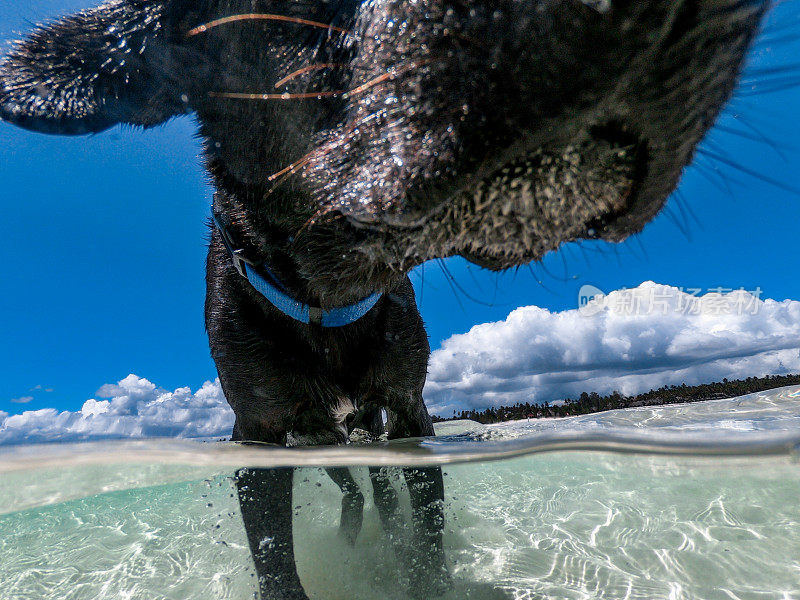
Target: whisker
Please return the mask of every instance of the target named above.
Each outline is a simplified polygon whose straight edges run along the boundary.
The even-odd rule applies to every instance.
[[[280,93],[264,94],[228,92],[208,92],[209,97],[229,99],[256,100],[286,100],[309,99],[320,99],[326,97],[340,96],[346,93],[342,91],[321,91],[317,92],[291,93]]]
[[[773,38],[765,37],[760,38],[754,45],[755,48],[776,46],[784,44],[789,44],[795,42],[800,38],[800,34],[795,33],[774,37]]]
[[[769,34],[790,29],[800,24],[800,19],[793,16],[790,20],[785,18],[780,21],[773,21],[772,19],[768,20],[762,29],[763,34]],[[788,1],[786,0],[778,0],[773,3],[772,9],[774,9]]]
[[[312,157],[317,150],[315,149],[303,156],[303,157],[284,168],[268,177],[266,181],[272,182],[284,175],[288,175],[292,174],[305,165]]]
[[[471,266],[469,263],[466,265],[466,269],[476,287],[482,292],[484,292],[484,291],[481,285],[478,280],[475,276],[471,268]]]
[[[268,182],[274,182],[279,179],[282,180],[295,173],[311,161],[314,157],[323,156],[334,149],[332,148],[326,148],[323,146],[312,150],[299,159],[275,173],[266,178]],[[380,82],[376,78],[354,89],[359,89],[364,90]],[[414,63],[394,70],[394,74],[414,68],[421,63]],[[352,133],[357,127],[358,123],[353,123],[346,129],[346,134]],[[275,94],[284,98],[286,94]],[[296,72],[287,77],[300,73]],[[340,92],[329,92],[332,94]]]
[[[330,218],[329,222],[333,221],[344,216],[340,213],[335,213],[334,209],[332,206],[326,207],[319,210],[300,227],[294,236],[296,241],[305,230],[310,228],[318,223],[320,219],[334,213]]]
[[[671,206],[668,204],[663,207],[662,212],[676,228],[677,228],[687,241],[691,241],[688,234],[683,225],[677,218],[674,211]]]
[[[325,156],[332,149],[323,146],[313,149],[307,153],[302,157],[286,167],[268,177],[267,179],[270,183],[284,176],[287,177],[293,174],[306,165],[313,158],[317,156]],[[351,124],[347,129],[348,134],[352,132],[356,127],[356,124]]]
[[[716,162],[709,159],[707,167],[713,171],[721,185],[718,189],[729,196],[730,199],[735,199],[736,196],[733,189],[729,183],[729,179],[735,182],[729,175],[726,177],[721,170]],[[725,150],[711,140],[706,138],[703,143],[712,151],[719,153],[719,155],[731,161],[731,158]],[[704,165],[703,165],[699,158],[696,162],[701,171]],[[709,182],[714,183],[710,177]]]
[[[493,307],[494,305],[477,299],[471,295],[462,287],[449,270],[444,260],[440,258],[436,260],[440,263],[440,267],[451,282],[451,288],[453,284],[459,291],[470,300],[478,304],[489,307]]]
[[[433,59],[424,59],[422,60],[413,62],[397,68],[394,68],[381,75],[376,77],[357,87],[345,93],[345,97],[359,94],[382,82],[392,79],[413,70],[430,63],[433,62]]]
[[[293,72],[278,81],[274,84],[275,88],[278,88],[295,78],[309,72],[322,69],[344,67],[345,63],[318,63],[320,64],[309,65]]]
[[[387,80],[396,75],[391,72],[387,72],[353,89],[346,93],[347,97],[348,96],[356,95],[371,88],[380,83]]]
[[[785,163],[789,162],[786,154],[782,148],[791,149],[785,145],[779,145],[775,142],[756,129],[752,134],[735,128],[722,125],[716,125],[717,130],[744,139],[764,144],[770,147]]]
[[[678,204],[685,210],[689,218],[687,221],[687,226],[693,224],[701,230],[705,230],[705,224],[700,219],[697,214],[692,208],[691,204],[688,200],[682,189],[677,189],[674,194]]]
[[[277,14],[257,13],[247,13],[220,18],[198,26],[188,31],[186,36],[189,37],[204,33],[211,29],[227,24],[235,22],[253,20],[260,20],[286,22],[291,23],[319,28],[346,34],[351,32],[346,29],[317,21]]]
[[[701,148],[697,150],[698,154],[705,156],[714,161],[722,163],[728,166],[754,178],[794,194],[800,195],[800,188],[790,184],[785,183],[777,179],[769,177],[755,170],[749,168],[739,163],[709,151]]]
[[[706,181],[732,200],[736,197],[730,184],[731,180],[739,186],[745,185],[742,182],[735,179],[728,174],[723,174],[720,170],[718,165],[710,160],[704,161],[700,159],[705,157],[698,156],[697,160],[690,167],[695,169]]]
[[[794,79],[782,78],[762,82],[743,87],[737,94],[737,96],[744,97],[751,97],[762,96],[768,94],[783,92],[789,90],[793,90],[800,86],[800,79]]]
[[[613,245],[612,248],[614,252],[615,256],[615,257],[620,268],[624,268],[624,264],[621,257],[619,245]]]
[[[463,312],[466,312],[465,308],[459,297],[456,289],[453,284],[451,280],[452,276],[445,270],[442,258],[437,258],[436,262],[445,277],[445,279],[453,292],[453,296]]]
[[[364,92],[378,84],[395,78],[404,73],[417,68],[422,65],[432,61],[426,60],[408,64],[403,67],[393,69],[374,78],[350,90],[342,90],[295,93],[251,93],[229,92],[207,92],[210,97],[229,99],[254,100],[286,100],[309,99],[318,99],[341,96],[346,99]]]
[[[649,255],[646,247],[643,242],[641,238],[641,232],[633,235],[632,238],[636,242],[639,249],[641,253],[641,258],[642,262],[649,262]]]
[[[556,281],[562,282],[568,282],[568,278],[562,278],[558,277],[548,269],[543,260],[539,260],[537,264],[547,276]]]
[[[742,76],[742,80],[748,82],[759,82],[758,78],[769,75],[773,75],[789,73],[795,73],[800,72],[800,64],[796,63],[791,64],[785,64],[773,66],[754,68],[749,68],[745,70]]]
[[[564,277],[563,279],[565,282],[569,280],[569,269],[566,258],[566,252],[561,252],[561,259],[564,273]]]
[[[683,196],[675,195],[674,200],[674,204],[677,208],[680,215],[680,218],[683,224],[682,230],[685,231],[685,237],[690,243],[694,241],[692,237],[689,220],[682,201]]]
[[[529,272],[534,279],[538,286],[546,291],[552,295],[557,295],[553,290],[546,286],[535,271],[531,263],[527,263],[526,266]]]
[[[592,267],[589,258],[586,247],[584,245],[585,240],[580,239],[575,241],[575,244],[580,251],[586,265],[587,269],[591,270]]]

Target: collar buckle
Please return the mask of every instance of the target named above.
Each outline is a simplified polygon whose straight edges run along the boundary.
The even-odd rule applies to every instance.
[[[255,266],[254,262],[246,258],[243,254],[243,250],[236,247],[229,231],[216,215],[212,215],[215,223],[216,227],[220,234],[223,242],[232,260],[234,266],[240,275],[247,279],[247,265]]]
[[[230,252],[233,264],[236,269],[241,276],[247,278],[247,269],[246,265],[253,265],[253,263],[246,259],[240,254],[242,250],[236,250]]]

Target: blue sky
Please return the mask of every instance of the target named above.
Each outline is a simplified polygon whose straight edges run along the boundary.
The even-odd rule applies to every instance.
[[[133,372],[169,389],[187,385],[196,388],[215,375],[203,326],[205,238],[212,189],[205,184],[192,119],[184,118],[147,132],[118,127],[93,137],[61,138],[32,134],[0,123],[0,200],[2,207],[0,254],[3,258],[3,275],[0,279],[0,410],[12,413],[45,407],[75,410],[103,383],[118,381]],[[579,287],[587,282],[607,291],[637,285],[646,280],[687,288],[761,288],[763,298],[800,299],[796,244],[800,212],[800,196],[705,159],[688,171],[681,186],[682,206],[673,197],[665,211],[638,238],[619,245],[596,243],[569,246],[532,268],[496,276],[454,259],[446,265],[464,291],[454,290],[437,264],[428,264],[412,276],[434,350],[451,334],[464,332],[477,323],[502,320],[517,306],[536,305],[555,311],[576,308]],[[800,188],[800,124],[796,118],[800,89],[764,95],[748,95],[746,87],[722,118],[721,125],[769,139],[779,151],[762,142],[751,142],[715,129],[706,147],[769,177]],[[38,21],[94,4],[76,0],[27,0],[23,3],[4,3],[0,11],[0,48]],[[800,42],[790,40],[759,44],[749,62],[755,68],[796,63]],[[775,8],[768,25],[778,27],[772,38],[800,35],[800,5],[788,1]],[[33,397],[23,405],[10,400]]]

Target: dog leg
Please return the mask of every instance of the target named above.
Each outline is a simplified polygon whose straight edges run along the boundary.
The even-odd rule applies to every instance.
[[[342,508],[339,534],[346,540],[349,545],[354,546],[363,522],[363,515],[364,497],[357,483],[347,467],[326,468],[327,474],[339,487],[343,494],[342,503]]]
[[[237,472],[236,483],[241,510],[249,545],[255,565],[261,600],[308,600],[300,582],[295,565],[292,530],[292,494],[293,468],[254,469],[246,468]]]
[[[443,508],[444,488],[441,467],[403,468],[404,477],[409,490],[414,528],[414,563],[410,572],[412,587],[411,591],[417,598],[430,598],[432,591],[441,594],[447,590],[449,578],[444,556],[443,543],[444,513]]]
[[[376,467],[369,467],[369,474],[373,490],[373,498],[383,529],[390,538],[396,550],[400,550],[399,544],[401,540],[402,526],[401,516],[398,512],[398,496],[390,480],[390,474],[386,468]],[[364,413],[363,426],[373,436],[377,438],[384,434],[385,430],[380,408],[373,407]]]
[[[410,572],[409,565],[413,563],[413,556],[409,559],[406,541],[408,537],[406,533],[405,520],[399,508],[399,501],[397,492],[391,482],[392,473],[400,469],[384,467],[369,467],[369,474],[373,490],[373,498],[383,530],[388,538],[396,556],[403,566],[406,572]],[[383,424],[381,420],[380,426],[382,434]],[[370,432],[375,434],[375,430]]]
[[[364,497],[349,468],[342,467],[325,469],[329,476],[339,487],[343,494],[340,527],[340,534],[350,545],[354,545],[363,523],[363,515]],[[374,497],[382,523],[386,529],[388,515],[395,511],[397,504],[396,494],[387,480],[384,485],[373,482]],[[379,437],[385,432],[380,407],[372,406],[364,410],[351,425],[365,429],[375,438]],[[380,470],[370,468],[370,478]],[[389,494],[394,494],[393,505],[389,498]]]
[[[444,512],[444,487],[441,467],[409,467],[402,470],[409,490],[414,528],[414,541],[409,568],[412,595],[418,598],[431,598],[443,593],[449,588],[449,575],[446,565],[443,546]],[[419,394],[415,394],[413,404],[410,409],[399,412],[393,410],[389,412],[389,438],[433,436],[434,432],[432,421]]]
[[[400,537],[402,522],[398,510],[398,498],[397,493],[391,484],[386,468],[376,467],[369,467],[369,474],[373,489],[373,498],[383,528],[395,545],[400,541]]]

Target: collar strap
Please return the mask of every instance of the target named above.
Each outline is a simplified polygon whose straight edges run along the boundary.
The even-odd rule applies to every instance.
[[[381,297],[381,293],[375,293],[351,305],[326,311],[321,308],[299,302],[286,293],[286,289],[266,265],[258,265],[245,257],[242,250],[236,246],[230,233],[217,216],[213,215],[214,222],[232,259],[234,266],[241,276],[248,280],[252,287],[274,306],[284,314],[302,323],[319,325],[328,328],[345,326],[354,323],[371,310]]]

